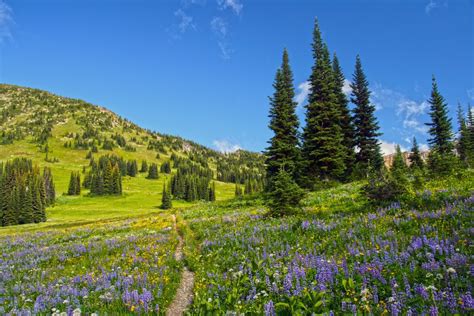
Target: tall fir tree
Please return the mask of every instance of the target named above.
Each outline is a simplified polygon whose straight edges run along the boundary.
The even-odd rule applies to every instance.
[[[363,70],[361,61],[359,56],[356,57],[355,71],[353,75],[353,81],[351,85],[352,92],[351,97],[351,101],[355,106],[354,110],[355,146],[358,150],[356,154],[356,161],[359,172],[363,172],[370,169],[379,170],[383,167],[383,159],[378,138],[381,135],[375,113],[375,106],[370,101],[370,95],[369,84]]]
[[[172,201],[171,194],[165,183],[163,187],[161,209],[165,209],[164,210],[172,208]]]
[[[299,122],[296,113],[296,107],[297,103],[293,101],[294,95],[293,74],[289,62],[288,51],[285,49],[283,53],[282,64],[277,71],[273,86],[275,91],[270,100],[271,107],[269,116],[270,120],[269,128],[273,131],[274,135],[269,141],[270,145],[267,149],[266,153],[267,177],[269,182],[283,165],[285,166],[294,179],[298,177],[300,157],[299,140],[298,130],[299,126]]]
[[[324,180],[333,180],[340,179],[343,175],[345,171],[345,163],[346,149],[343,143],[343,133],[340,124],[340,109],[337,98],[333,71],[327,46],[322,41],[318,24],[316,20],[313,36],[313,51],[314,63],[310,80],[311,85],[308,99],[309,103],[306,106],[306,124],[303,134],[303,146],[302,150],[305,167],[306,185],[312,187],[317,179]]]
[[[448,115],[448,111],[447,104],[439,91],[435,77],[433,75],[432,80],[432,85],[431,98],[427,101],[430,105],[430,110],[429,114],[431,119],[431,122],[425,124],[429,127],[430,138],[428,139],[431,149],[442,155],[451,154],[453,149],[452,139],[453,135],[452,131],[451,120]]]
[[[407,166],[403,156],[403,154],[399,145],[397,144],[395,148],[396,150],[391,168],[391,171],[394,172],[405,172],[407,168]]]
[[[412,142],[412,146],[411,151],[409,155],[410,167],[412,169],[418,168],[419,169],[423,169],[424,167],[424,162],[422,157],[420,151],[416,138],[414,137]]]
[[[340,116],[339,120],[343,135],[343,144],[346,150],[345,159],[346,172],[345,177],[347,181],[352,172],[355,161],[355,138],[354,140],[355,132],[351,112],[349,108],[347,96],[343,89],[345,85],[345,78],[338,60],[336,53],[334,53],[332,64],[335,83],[335,92],[339,108]]]
[[[460,104],[458,104],[458,109],[457,113],[459,126],[457,139],[456,146],[456,150],[458,154],[461,161],[468,167],[474,165],[474,142],[472,126],[470,126],[472,118],[472,113],[470,113],[471,117],[469,117],[470,108],[468,105],[468,114],[467,119],[463,112]]]

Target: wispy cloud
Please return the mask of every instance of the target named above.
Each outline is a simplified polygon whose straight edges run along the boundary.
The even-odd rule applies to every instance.
[[[443,7],[447,7],[448,5],[448,0],[430,0],[425,7],[425,13],[429,15],[430,15],[433,10],[436,9]]]
[[[233,51],[231,47],[227,38],[228,32],[228,24],[226,20],[222,17],[213,17],[210,23],[211,29],[217,38],[217,42],[221,55],[220,53],[221,58],[226,60],[230,59]]]
[[[227,34],[228,26],[227,22],[221,17],[214,17],[211,21],[211,28],[214,33],[219,36],[223,38],[225,38]]]
[[[5,40],[10,38],[12,37],[11,30],[11,26],[14,22],[13,17],[13,12],[11,8],[7,5],[5,1],[1,0],[0,1],[0,44],[4,42]]]
[[[181,7],[172,13],[175,15],[176,22],[166,29],[171,38],[175,39],[179,39],[189,30],[197,30],[196,25],[192,16],[188,15]]]
[[[470,88],[472,89],[467,90],[467,94],[470,100],[474,101],[474,88]]]
[[[387,88],[386,88],[379,84],[375,84],[372,91],[372,101],[378,110],[385,108],[390,109],[395,109],[396,115],[402,119],[403,127],[417,133],[423,134],[427,134],[427,127],[419,120],[426,112],[430,105],[425,101],[417,102],[407,97],[403,94],[397,91]]]
[[[223,10],[229,8],[237,15],[241,15],[240,14],[243,8],[243,4],[239,1],[241,0],[217,0],[217,1],[219,8]]]
[[[185,13],[182,9],[178,9],[178,10],[174,12],[174,14],[179,20],[178,25],[177,23],[178,28],[181,33],[185,33],[188,29],[196,29],[196,27],[194,23],[193,22],[193,18]]]
[[[226,140],[214,140],[213,143],[214,147],[219,151],[223,153],[231,153],[239,150],[242,149],[241,146],[237,144],[233,144]]]
[[[294,100],[297,104],[298,107],[301,107],[306,100],[310,92],[311,87],[311,83],[308,81],[307,81],[300,83],[298,86],[298,93],[295,95]]]

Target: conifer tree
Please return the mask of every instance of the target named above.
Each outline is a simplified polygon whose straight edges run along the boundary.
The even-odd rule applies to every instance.
[[[453,149],[452,140],[452,131],[451,120],[448,116],[448,109],[444,99],[438,90],[437,82],[433,75],[431,97],[428,101],[430,105],[430,114],[431,122],[425,124],[429,126],[429,131],[430,137],[428,141],[432,150],[437,151],[440,155],[451,154]]]
[[[298,134],[299,122],[296,113],[296,107],[297,103],[293,100],[295,95],[294,91],[293,74],[289,62],[288,51],[285,49],[283,53],[282,64],[277,71],[274,83],[273,82],[274,93],[270,100],[270,121],[269,128],[273,131],[274,135],[270,140],[266,153],[267,177],[270,182],[273,177],[283,165],[288,169],[293,178],[297,177],[300,159],[299,141]]]
[[[394,156],[393,163],[391,167],[391,171],[394,172],[405,172],[407,168],[400,146],[397,144],[395,148],[396,148],[396,151]]]
[[[381,135],[375,113],[375,106],[370,103],[370,94],[369,85],[362,67],[361,61],[359,56],[356,57],[355,71],[353,75],[351,101],[355,106],[354,111],[355,145],[358,149],[356,156],[357,167],[359,172],[370,169],[379,170],[383,165],[383,159],[378,138]]]
[[[140,173],[143,173],[148,172],[148,164],[146,160],[143,160],[141,166]]]
[[[67,194],[70,195],[80,195],[81,186],[80,183],[80,174],[76,172],[71,172],[71,173],[68,190]]]
[[[149,168],[148,173],[147,179],[157,179],[159,178],[158,171],[158,167],[156,163],[152,163]]]
[[[272,184],[271,190],[268,191],[265,196],[265,201],[270,210],[270,214],[273,216],[279,216],[291,214],[295,209],[299,207],[301,199],[304,197],[304,191],[294,182],[289,174],[282,168],[276,176]]]
[[[209,187],[209,196],[208,200],[211,202],[217,201],[216,200],[216,194],[215,181],[214,183],[213,181],[212,186]]]
[[[340,179],[343,175],[345,171],[345,163],[346,149],[343,143],[343,133],[340,124],[340,119],[341,115],[337,95],[335,94],[336,86],[328,49],[322,41],[318,25],[316,20],[313,36],[313,55],[315,62],[310,80],[311,84],[310,93],[308,97],[309,104],[306,107],[306,124],[303,134],[303,157],[305,165],[305,174],[308,178],[306,182],[312,187],[316,178],[323,180],[333,180]]]
[[[167,187],[165,182],[163,189],[162,196],[162,200],[161,209],[165,209],[164,210],[172,208],[172,202],[171,195]]]
[[[344,91],[343,90],[345,83],[345,78],[340,65],[336,54],[334,52],[332,67],[333,65],[333,69],[335,84],[335,92],[340,113],[340,120],[339,120],[343,135],[343,144],[346,149],[345,159],[346,173],[346,180],[350,175],[353,170],[353,166],[355,162],[355,149],[354,151],[355,141],[354,137],[355,133],[351,113],[348,104],[348,100]]]
[[[410,156],[409,154],[410,168],[413,169],[415,168],[422,169],[424,168],[424,162],[421,156],[420,150],[417,141],[415,137],[414,137],[412,142],[412,146]]]
[[[473,156],[472,153],[472,145],[470,140],[469,129],[463,112],[459,103],[457,112],[458,118],[458,122],[459,126],[456,147],[457,152],[462,162],[469,166],[472,161]]]
[[[235,189],[235,197],[237,198],[241,198],[243,195],[242,189],[239,184],[236,184]]]
[[[55,188],[53,180],[53,176],[50,168],[46,167],[45,166],[43,173],[43,179],[45,188],[46,196],[46,205],[49,206],[53,204],[54,204],[55,199],[56,195]]]

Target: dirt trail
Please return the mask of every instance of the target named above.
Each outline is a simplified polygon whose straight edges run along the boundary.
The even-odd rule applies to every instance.
[[[189,271],[187,267],[184,267],[181,277],[181,281],[175,297],[173,301],[168,308],[166,315],[169,316],[179,316],[184,315],[184,313],[192,302],[193,298],[194,276],[193,272]],[[183,240],[182,236],[178,234],[178,238],[179,242],[174,255],[176,260],[181,261],[183,258]],[[173,219],[173,226],[176,232],[177,231],[176,222],[176,217],[173,213],[172,217]]]

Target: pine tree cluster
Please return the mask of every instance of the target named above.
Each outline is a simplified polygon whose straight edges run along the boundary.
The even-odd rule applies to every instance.
[[[91,159],[91,169],[86,176],[84,182],[84,186],[90,189],[90,193],[93,195],[122,195],[122,175],[127,173],[127,163],[125,163],[123,159],[113,155],[100,156],[98,163]]]
[[[360,57],[356,57],[355,69],[351,86],[352,93],[350,100],[354,107],[350,109],[345,89],[346,82],[336,54],[331,58],[328,47],[322,38],[317,20],[314,27],[312,48],[314,64],[308,81],[309,87],[308,101],[306,105],[305,125],[301,136],[299,132],[300,125],[296,112],[297,105],[294,101],[295,93],[292,74],[287,49],[283,51],[282,63],[276,74],[273,85],[274,93],[270,98],[270,128],[273,132],[266,154],[267,191],[273,189],[273,178],[283,170],[290,175],[290,180],[310,189],[317,187],[318,183],[332,181],[346,181],[367,176],[366,171],[370,169],[380,170],[384,164],[378,139],[380,135],[378,123],[375,114],[375,107],[370,101],[370,93],[368,81],[362,68]],[[287,180],[286,175],[279,175],[280,181]]]
[[[53,204],[55,200],[55,190],[53,181],[53,177],[49,168],[45,168],[42,175],[37,166],[34,166],[31,160],[24,158],[16,158],[5,163],[0,163],[0,225],[4,226],[31,223],[37,223],[46,221],[46,216],[45,211],[46,207]]]
[[[193,169],[188,169],[179,167],[175,175],[172,176],[170,186],[172,195],[174,199],[180,199],[189,202],[199,200],[210,201],[214,201],[216,197],[215,184],[210,185],[213,176],[207,176],[200,173],[189,172]]]
[[[72,172],[70,178],[69,187],[68,185],[68,190],[67,194],[72,196],[73,195],[80,195],[81,189],[81,185],[80,176],[79,172]]]

